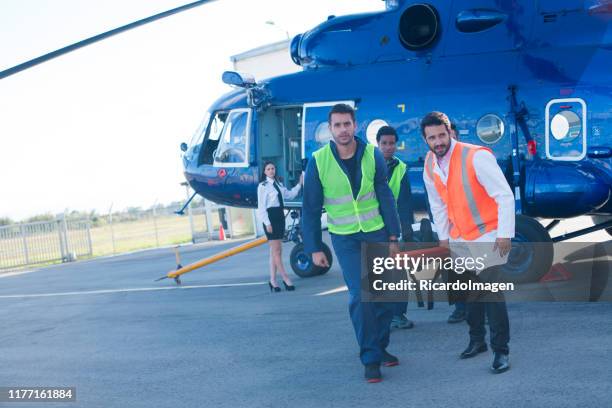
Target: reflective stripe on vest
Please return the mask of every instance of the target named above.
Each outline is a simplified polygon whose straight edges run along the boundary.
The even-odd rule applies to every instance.
[[[360,189],[356,199],[354,199],[350,181],[331,152],[331,146],[327,144],[313,154],[323,189],[324,201],[324,206],[328,216],[328,227],[330,232],[341,235],[353,234],[360,231],[367,232],[375,231],[384,227],[384,223],[379,211],[379,205],[374,188],[375,162],[373,145],[367,145],[361,161],[362,176]]]
[[[397,203],[401,186],[401,182],[407,170],[407,165],[402,161],[396,158],[399,162],[393,170],[393,173],[389,181],[389,186]]]
[[[434,156],[432,152],[428,153],[425,162],[425,170],[427,174],[434,182],[435,187],[442,200],[447,206],[449,220],[451,224],[450,236],[455,239],[460,237],[466,240],[473,240],[490,231],[497,229],[498,206],[494,199],[490,197],[476,177],[473,161],[474,154],[479,150],[491,150],[480,146],[457,142],[450,159],[447,182],[446,186],[434,171]]]

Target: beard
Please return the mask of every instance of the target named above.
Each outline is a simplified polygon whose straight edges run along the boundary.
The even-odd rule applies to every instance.
[[[449,151],[451,144],[449,143],[450,144],[439,146],[437,146],[430,150],[438,157],[443,157]]]

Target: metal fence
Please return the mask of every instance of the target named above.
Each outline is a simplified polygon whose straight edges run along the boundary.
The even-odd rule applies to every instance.
[[[79,257],[92,256],[92,245],[90,220],[80,220],[76,221],[63,219],[54,221],[12,225],[0,227],[0,269],[11,268],[28,265],[59,261],[70,261]]]
[[[79,259],[127,252],[140,249],[199,242],[219,238],[220,225],[224,224],[225,235],[229,237],[242,237],[254,234],[253,215],[251,210],[217,206],[211,202],[188,210],[184,216],[179,216],[174,213],[179,208],[167,207],[154,207],[148,210],[121,212],[84,220],[72,220],[64,218],[60,220],[11,225],[0,227],[0,272],[31,265],[59,262],[67,262]]]

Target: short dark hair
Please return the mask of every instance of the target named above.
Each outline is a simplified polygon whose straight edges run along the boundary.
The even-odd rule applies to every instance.
[[[438,111],[434,111],[427,114],[422,120],[420,125],[421,129],[422,135],[425,136],[425,128],[431,126],[435,126],[444,125],[450,136],[451,123],[447,115]]]
[[[328,115],[328,123],[332,124],[331,123],[331,120],[332,114],[350,114],[353,122],[355,122],[355,110],[349,105],[342,103],[340,103],[333,106]]]
[[[399,141],[398,140],[398,136],[396,131],[393,127],[389,126],[383,126],[377,131],[376,138],[377,143],[380,142],[381,137],[384,135],[390,135],[395,137],[395,142]]]

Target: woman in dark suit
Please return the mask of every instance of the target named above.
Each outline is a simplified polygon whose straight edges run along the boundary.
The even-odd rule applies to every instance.
[[[263,168],[258,187],[258,206],[257,213],[258,217],[263,223],[264,228],[270,247],[270,274],[269,287],[272,292],[279,292],[280,288],[276,282],[276,272],[280,273],[286,290],[291,291],[295,289],[282,263],[282,241],[285,231],[284,199],[291,199],[297,197],[304,179],[300,177],[300,182],[290,190],[283,186],[277,179],[275,165],[270,161],[266,161]]]

